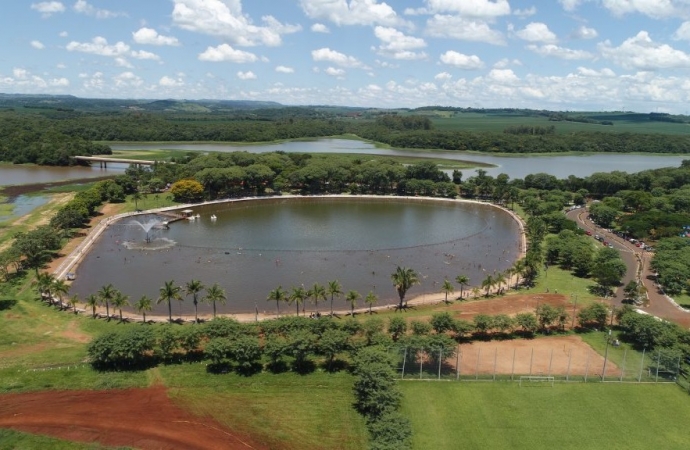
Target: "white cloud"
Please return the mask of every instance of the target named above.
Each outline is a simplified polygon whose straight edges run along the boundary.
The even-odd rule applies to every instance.
[[[168,76],[164,76],[158,82],[159,86],[166,87],[181,87],[185,85],[184,81],[180,78],[176,79]]]
[[[682,17],[687,17],[690,13],[690,4],[685,0],[602,0],[602,5],[612,13],[617,16],[621,16],[631,13],[639,13],[655,19]]]
[[[583,67],[577,67],[577,74],[572,76],[595,77],[604,77],[608,78],[615,77],[615,73],[611,69],[605,68],[599,71]]]
[[[49,85],[55,87],[66,87],[70,85],[69,79],[62,77],[61,78],[53,79],[49,81]]]
[[[507,84],[513,84],[519,81],[519,79],[511,69],[492,69],[487,76],[487,78],[498,83]]]
[[[37,40],[32,40],[30,43],[30,44],[33,48],[38,49],[40,50],[45,48],[45,45],[41,42]]]
[[[483,42],[496,45],[502,45],[506,43],[502,33],[491,28],[489,23],[485,21],[466,19],[460,16],[442,15],[438,14],[427,20],[425,33],[430,36],[440,38],[449,38],[467,41],[478,42]]]
[[[410,24],[399,16],[391,6],[384,2],[380,3],[376,0],[300,0],[300,5],[307,16],[312,19],[320,19],[327,20],[334,23],[339,26],[356,25],[410,26]]]
[[[598,37],[598,32],[593,28],[587,27],[584,25],[582,25],[573,32],[572,36],[577,39],[593,39]]]
[[[131,52],[131,56],[136,59],[145,60],[156,60],[156,61],[160,60],[160,59],[159,55],[146,51],[143,50],[139,51],[133,51]]]
[[[59,33],[59,36],[65,38],[63,37],[68,37],[68,33],[67,31],[63,31]]]
[[[87,15],[94,16],[99,19],[104,19],[118,17],[122,16],[126,16],[126,14],[121,12],[117,12],[101,9],[96,8],[84,0],[77,0],[73,6],[73,9],[78,13]]]
[[[508,0],[425,0],[426,7],[415,9],[409,8],[405,10],[405,13],[410,15],[423,14],[450,13],[459,15],[465,17],[470,17],[486,19],[491,19],[511,14],[511,9]]]
[[[378,54],[395,59],[406,60],[423,59],[427,57],[426,52],[418,52],[412,51],[426,47],[427,43],[423,39],[411,36],[408,36],[394,28],[377,26],[374,31],[375,35],[382,43],[377,49]]]
[[[332,67],[328,67],[324,72],[329,75],[332,76],[341,77],[345,74],[345,70]]]
[[[256,55],[252,53],[236,49],[227,44],[222,44],[217,47],[208,47],[203,53],[199,54],[198,59],[202,61],[219,62],[230,61],[228,62],[241,63],[256,62],[258,59]]]
[[[97,36],[89,43],[82,43],[74,41],[70,42],[66,47],[68,51],[75,51],[103,56],[108,56],[112,57],[125,55],[130,51],[130,47],[126,44],[120,41],[113,45],[109,45],[105,38]]]
[[[678,40],[690,40],[690,21],[684,21],[680,26],[674,33],[673,35],[673,39]]]
[[[315,23],[310,28],[312,32],[321,33],[330,33],[330,32],[329,28],[325,25],[320,23]]]
[[[58,1],[47,1],[31,4],[31,9],[35,10],[42,14],[42,17],[46,18],[51,16],[52,14],[61,13],[66,10],[64,4]]]
[[[364,68],[364,65],[359,60],[355,58],[336,51],[329,48],[322,48],[317,50],[313,50],[311,54],[314,61],[324,61],[333,63],[343,67],[347,67]]]
[[[119,67],[130,68],[130,69],[135,67],[125,58],[123,57],[115,57],[114,59],[115,65]]]
[[[275,71],[281,73],[294,73],[294,69],[293,68],[280,65],[275,68]]]
[[[619,47],[612,47],[608,40],[598,45],[600,51],[604,57],[627,69],[653,70],[675,68],[690,68],[690,55],[680,50],[675,49],[668,45],[654,42],[646,31],[640,31],[637,35],[626,40]]]
[[[493,64],[493,68],[503,69],[508,67],[512,65],[517,66],[521,66],[522,64],[520,60],[516,59],[511,60],[507,58],[503,58]]]
[[[557,42],[557,38],[555,34],[549,30],[546,24],[538,22],[533,22],[528,24],[525,28],[516,32],[516,35],[520,38],[529,42],[553,43]]]
[[[518,17],[523,18],[529,17],[534,15],[537,13],[537,9],[534,5],[532,7],[524,9],[519,9],[515,10],[513,14]]]
[[[241,46],[249,46],[260,45],[277,46],[282,43],[281,35],[285,34],[294,33],[301,30],[301,25],[287,25],[279,22],[271,16],[262,17],[265,26],[258,26],[253,24],[250,18],[243,13],[240,0],[174,0],[174,6],[172,14],[173,23],[180,28],[194,32],[219,37]]]
[[[476,55],[466,55],[455,51],[449,50],[440,56],[440,60],[442,63],[466,70],[475,70],[484,67],[484,64],[480,58]]]
[[[128,71],[112,77],[116,87],[124,88],[127,87],[139,87],[143,85],[144,81],[138,76],[133,73]]]
[[[578,8],[581,3],[582,3],[587,0],[558,0],[559,2],[563,7],[565,11],[571,12]]]
[[[526,47],[532,51],[543,56],[554,57],[567,60],[590,59],[594,56],[589,52],[581,50],[575,50],[551,44],[539,45],[530,44]]]
[[[156,30],[147,27],[143,27],[132,33],[134,42],[141,45],[172,46],[178,46],[179,42],[177,38],[173,37],[160,35]]]
[[[25,69],[19,68],[14,68],[12,73],[13,73],[14,78],[19,79],[26,79],[29,72]]]
[[[439,80],[449,80],[453,77],[452,76],[450,73],[446,72],[441,72],[434,76],[434,79]]]
[[[56,68],[61,69],[66,69],[67,67],[64,63],[60,63],[56,65]]]
[[[242,80],[252,80],[257,79],[257,77],[253,72],[249,71],[245,72],[239,71],[237,73],[237,77]]]

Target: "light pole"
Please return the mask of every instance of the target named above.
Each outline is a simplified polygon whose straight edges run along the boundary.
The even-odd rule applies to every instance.
[[[609,343],[611,334],[611,330],[609,329],[608,333],[606,336],[606,344],[605,355],[605,359],[602,372],[602,381],[605,381],[605,377],[607,364],[608,355]]]

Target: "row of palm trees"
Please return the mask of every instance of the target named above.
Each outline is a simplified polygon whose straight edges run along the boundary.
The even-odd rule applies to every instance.
[[[173,279],[165,282],[159,290],[159,295],[155,302],[157,305],[164,302],[168,304],[169,319],[172,323],[172,300],[183,301],[183,293],[187,296],[192,296],[195,312],[195,322],[198,322],[198,305],[200,301],[212,304],[213,308],[213,317],[216,318],[216,303],[225,304],[227,299],[225,291],[216,283],[206,288],[200,280],[191,280],[183,286],[176,285]],[[130,305],[143,316],[143,321],[146,322],[146,313],[152,311],[154,300],[145,295],[132,305],[129,297],[117,289],[111,283],[101,287],[97,293],[88,295],[84,300],[86,307],[92,309],[92,317],[96,318],[96,307],[105,305],[106,315],[110,320],[110,306],[118,310],[120,322],[123,320],[122,308]],[[64,281],[47,272],[39,273],[34,283],[39,294],[51,304],[64,305],[63,297],[69,293],[69,285]],[[75,312],[78,299],[75,295],[68,300],[69,306],[73,308]],[[207,294],[200,298],[200,293],[205,289]]]
[[[362,298],[361,294],[355,290],[351,290],[346,293],[343,290],[342,286],[338,280],[333,280],[328,282],[326,286],[316,283],[308,290],[303,286],[292,287],[289,292],[279,285],[276,289],[271,290],[267,297],[267,301],[276,301],[276,306],[277,314],[280,315],[280,303],[295,304],[297,317],[300,313],[300,306],[302,306],[302,313],[305,314],[305,304],[308,300],[315,305],[315,313],[319,315],[318,306],[319,302],[326,301],[330,296],[330,314],[334,316],[334,308],[333,304],[335,299],[344,296],[345,301],[350,304],[351,311],[350,315],[354,315],[354,310],[358,300]],[[372,314],[372,308],[378,301],[379,297],[371,291],[364,298],[365,303],[369,306],[369,313]]]

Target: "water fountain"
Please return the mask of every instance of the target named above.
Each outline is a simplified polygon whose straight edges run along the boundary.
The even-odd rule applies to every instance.
[[[151,243],[150,231],[156,227],[159,227],[163,225],[163,222],[155,218],[152,219],[150,219],[143,223],[138,220],[134,219],[129,223],[132,225],[137,225],[141,227],[145,231],[146,235],[145,239],[146,243]]]

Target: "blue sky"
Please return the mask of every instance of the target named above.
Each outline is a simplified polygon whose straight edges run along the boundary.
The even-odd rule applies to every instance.
[[[690,0],[161,0],[65,0],[36,1],[15,0],[4,2],[0,25],[0,93],[70,94],[90,98],[147,98],[271,100],[286,104],[323,104],[377,107],[411,107],[434,105],[469,107],[510,107],[563,110],[623,110],[689,113],[690,93]]]

